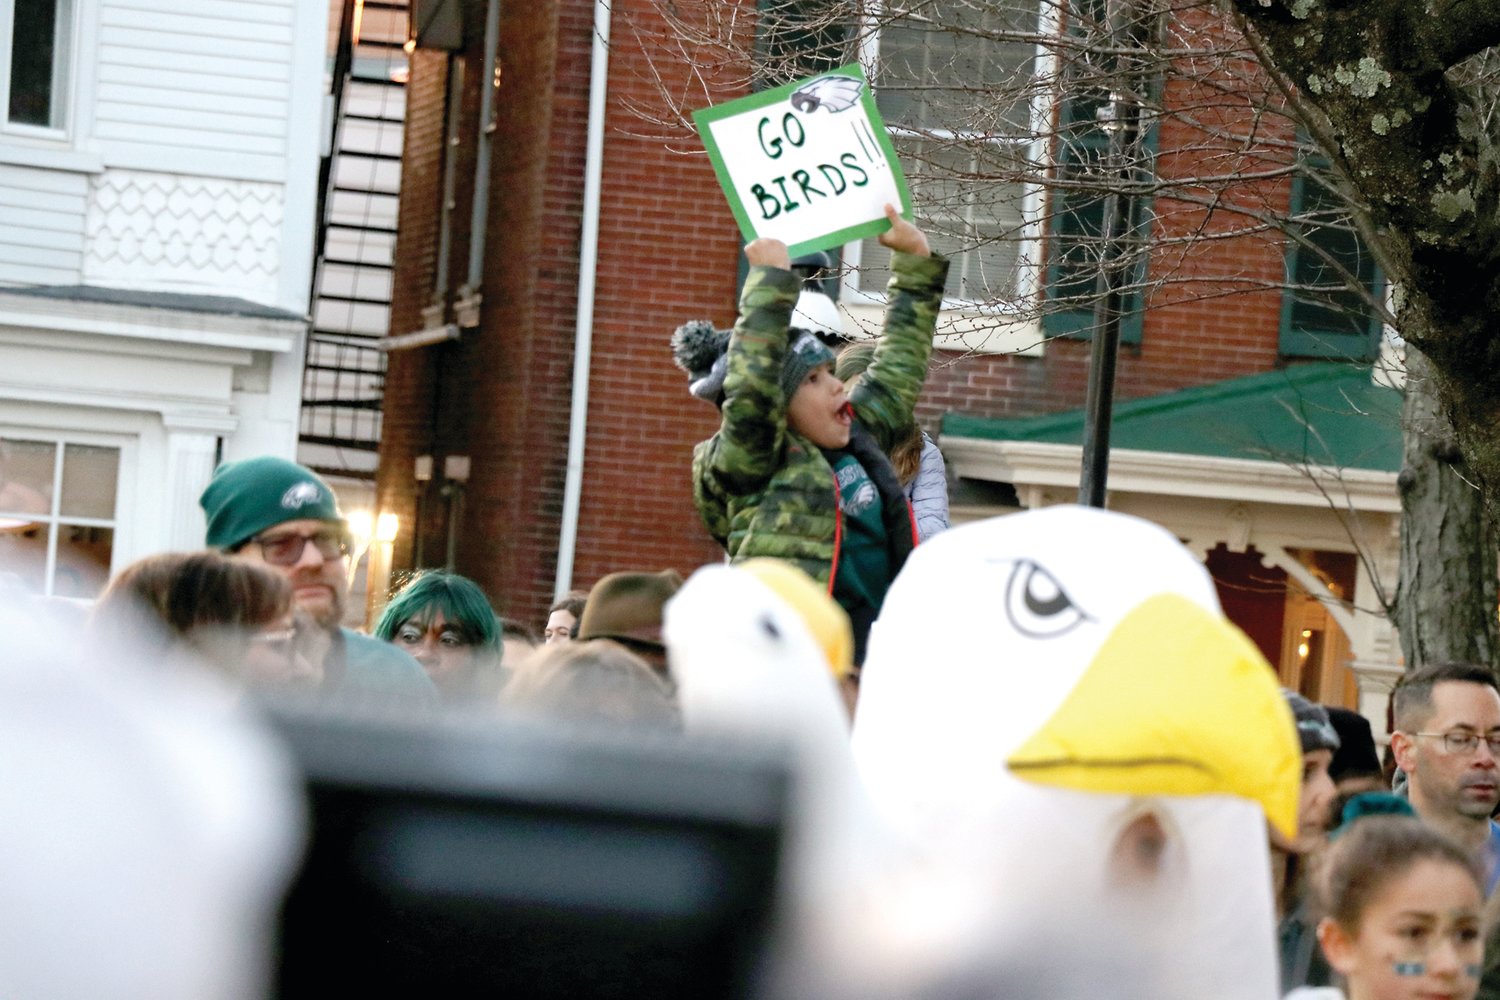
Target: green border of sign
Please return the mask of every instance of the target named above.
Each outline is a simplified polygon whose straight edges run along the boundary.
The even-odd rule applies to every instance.
[[[900,214],[909,220],[912,216],[910,194],[899,159],[877,108],[873,94],[859,64],[853,63],[719,105],[693,112],[693,120],[708,153],[718,180],[744,238],[749,241],[759,236],[747,207],[736,191],[722,154],[708,126],[720,120],[785,102],[794,91],[812,80],[831,75],[842,75],[856,78],[863,82],[860,99],[880,147],[890,166],[898,193]],[[882,217],[799,242],[787,248],[792,256],[830,248],[885,232],[890,228],[889,222]]]

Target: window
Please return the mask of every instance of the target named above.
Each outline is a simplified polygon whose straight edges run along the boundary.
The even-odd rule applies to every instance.
[[[115,520],[121,449],[38,437],[0,437],[0,576],[36,594],[77,598],[95,598],[108,580],[114,546]]]
[[[1055,185],[1049,195],[1048,251],[1043,329],[1048,336],[1088,336],[1092,334],[1107,188],[1114,180],[1105,176],[1109,138],[1098,117],[1109,101],[1101,80],[1084,75],[1093,72],[1086,64],[1064,70],[1055,149]],[[1148,199],[1130,196],[1125,207],[1127,219],[1120,252],[1128,268],[1122,284],[1120,342],[1138,345],[1143,335],[1143,289],[1147,267],[1146,246],[1149,238],[1150,208]],[[1068,35],[1076,37],[1095,32],[1106,16],[1104,0],[1074,0],[1069,5]],[[1149,169],[1157,138],[1154,126],[1140,138],[1143,165]]]
[[[9,3],[0,2],[0,36],[6,45],[8,68],[3,80],[6,125],[19,131],[31,129],[60,132],[67,126],[66,111],[72,46],[73,0],[13,0]]]
[[[987,304],[1016,304],[1028,295],[1026,261],[1034,243],[1028,224],[1037,192],[1024,179],[1038,149],[1034,116],[1046,109],[1037,89],[1039,50],[1035,40],[1042,17],[1040,0],[1003,0],[977,5],[950,0],[935,0],[883,25],[870,45],[877,103],[905,169],[915,206],[934,250],[952,259],[946,291],[948,299]],[[889,252],[872,238],[850,248],[849,263],[856,266],[853,293],[882,294],[889,276]]]
[[[1382,323],[1372,301],[1379,301],[1383,291],[1383,276],[1349,217],[1349,210],[1316,174],[1328,166],[1321,156],[1308,155],[1294,178],[1291,195],[1291,220],[1301,238],[1288,240],[1286,266],[1288,281],[1283,297],[1279,349],[1283,356],[1371,361],[1378,352]],[[1368,289],[1368,297],[1357,289]]]

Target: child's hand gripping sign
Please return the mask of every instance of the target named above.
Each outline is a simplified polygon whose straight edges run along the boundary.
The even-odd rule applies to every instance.
[[[888,203],[899,206],[902,215],[910,215],[910,198],[901,168],[860,67],[855,64],[694,113],[695,121],[745,239],[773,238],[786,243],[794,256],[882,233],[890,227],[883,208]]]

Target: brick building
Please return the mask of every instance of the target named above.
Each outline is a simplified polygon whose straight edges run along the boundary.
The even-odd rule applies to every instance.
[[[687,473],[692,446],[713,431],[716,414],[690,396],[666,349],[668,333],[686,318],[733,320],[740,238],[708,163],[695,144],[662,140],[637,112],[701,84],[684,62],[662,57],[671,36],[650,0],[620,0],[606,7],[577,0],[542,0],[526,5],[441,0],[416,4],[378,493],[379,508],[401,516],[395,567],[445,564],[482,582],[505,614],[536,621],[554,594],[622,568],[691,568],[722,555],[697,521]],[[1151,280],[1137,323],[1127,325],[1119,366],[1119,420],[1110,505],[1163,522],[1209,561],[1228,609],[1293,684],[1330,703],[1374,699],[1397,671],[1390,627],[1378,613],[1378,585],[1395,583],[1395,392],[1370,381],[1379,324],[1329,321],[1326,308],[1288,291],[1318,259],[1268,232],[1188,244],[1176,238],[1227,223],[1187,201],[1159,199],[1137,218]],[[1036,301],[1067,285],[1057,254],[1088,207],[1081,203],[1004,260],[974,254],[960,263],[919,417],[947,454],[956,519],[1073,499],[1088,350],[1075,312],[966,308],[980,294]],[[877,248],[846,247],[844,261],[866,265],[845,280],[841,302],[849,331],[867,328],[879,311]],[[1150,135],[1159,173],[1187,177],[1204,165],[1199,123],[1165,120]],[[1305,209],[1319,196],[1295,172],[1270,172],[1227,195],[1266,210]],[[1025,225],[1041,194],[1017,184],[1013,200],[970,226]],[[1378,279],[1336,226],[1319,237],[1378,293]],[[881,103],[888,125],[910,125],[906,149],[915,148],[929,107]],[[986,55],[1032,72],[1047,58],[1045,45],[1017,55],[1013,44]],[[1064,121],[1092,120],[1092,108],[1072,99],[1038,104]],[[1165,103],[1208,106],[1191,84],[1171,83]],[[1044,151],[1065,172],[1071,155],[1060,147]],[[1232,299],[1203,289],[1220,276]],[[1237,169],[1254,173],[1255,144]],[[489,201],[475,210],[476,176]],[[996,271],[1017,275],[997,291]]]

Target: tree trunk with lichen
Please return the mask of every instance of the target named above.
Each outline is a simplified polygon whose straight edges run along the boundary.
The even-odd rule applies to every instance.
[[[1368,228],[1370,242],[1397,291],[1394,306],[1403,336],[1432,362],[1432,389],[1470,472],[1492,511],[1500,510],[1500,330],[1493,318],[1500,315],[1500,152],[1473,90],[1462,82],[1463,65],[1500,43],[1500,4],[1441,3],[1436,0],[1380,0],[1358,4],[1325,0],[1232,0],[1266,69],[1286,84],[1295,111],[1341,175]]]
[[[1334,165],[1394,288],[1393,305],[1401,333],[1410,347],[1402,496],[1402,561],[1395,615],[1408,665],[1442,659],[1463,659],[1496,665],[1496,537],[1492,520],[1500,508],[1500,300],[1500,130],[1480,99],[1494,79],[1482,64],[1500,42],[1500,3],[1471,4],[1456,0],[1230,0],[1263,66],[1282,83],[1297,116]]]
[[[1497,549],[1495,533],[1478,489],[1469,481],[1466,463],[1434,396],[1430,363],[1417,351],[1408,351],[1404,430],[1403,467],[1397,481],[1402,501],[1401,540],[1401,572],[1393,614],[1407,667],[1425,663],[1459,660],[1490,665],[1496,663]]]

